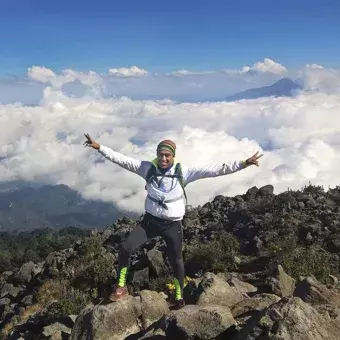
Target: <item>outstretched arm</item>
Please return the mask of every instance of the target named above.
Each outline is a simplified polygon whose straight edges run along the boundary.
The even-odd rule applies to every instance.
[[[259,166],[258,159],[263,156],[261,155],[258,156],[258,151],[256,154],[244,161],[232,161],[226,162],[222,164],[211,165],[196,167],[189,167],[186,176],[185,180],[186,184],[200,179],[216,177],[230,174],[234,173],[247,167],[253,165]]]
[[[87,134],[84,136],[88,139],[84,142],[84,146],[88,146],[98,150],[98,152],[102,154],[105,158],[118,165],[125,169],[142,176],[145,169],[146,162],[141,161],[127,156],[115,151],[108,147],[101,145],[97,143]]]

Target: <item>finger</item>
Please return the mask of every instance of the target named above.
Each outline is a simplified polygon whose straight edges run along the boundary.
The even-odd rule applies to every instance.
[[[263,155],[264,154],[262,154],[258,156],[257,159],[261,158]]]

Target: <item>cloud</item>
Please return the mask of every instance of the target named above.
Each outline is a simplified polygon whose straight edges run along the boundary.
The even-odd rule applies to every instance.
[[[263,62],[259,62],[255,63],[252,67],[248,66],[244,66],[240,69],[225,69],[224,72],[231,74],[243,75],[249,73],[270,73],[278,75],[287,72],[287,69],[282,65],[268,58],[264,58]]]
[[[128,77],[139,77],[148,75],[148,71],[144,69],[142,69],[136,66],[133,66],[129,68],[121,67],[123,68],[113,68],[109,69],[109,73],[111,76],[127,78]]]
[[[215,71],[191,71],[183,69],[182,70],[178,70],[170,73],[168,73],[168,75],[178,77],[189,76],[204,75],[213,74],[217,72]]]
[[[0,105],[0,124],[5,132],[0,135],[0,179],[5,182],[18,179],[53,184],[63,183],[77,190],[87,198],[96,198],[116,203],[122,210],[142,212],[145,195],[144,183],[141,178],[104,159],[96,151],[83,148],[84,132],[88,133],[99,142],[127,155],[142,160],[153,160],[156,146],[162,138],[173,138],[178,144],[178,159],[187,164],[222,163],[227,160],[244,159],[259,150],[264,152],[260,168],[253,167],[232,175],[213,179],[207,179],[190,184],[187,188],[190,205],[203,204],[218,194],[229,195],[243,194],[250,187],[274,184],[276,194],[289,188],[298,189],[309,182],[327,187],[338,185],[338,170],[340,166],[340,122],[337,118],[340,105],[340,97],[336,85],[340,78],[339,73],[334,70],[307,67],[303,72],[311,89],[291,98],[265,98],[236,102],[191,102],[179,103],[169,100],[134,100],[127,97],[108,98],[89,94],[78,98],[68,96],[60,87],[46,86],[40,105],[34,107],[17,104]],[[97,74],[74,72],[70,70],[59,74],[54,78],[76,79],[91,86],[97,84]],[[31,74],[40,79],[53,78],[52,73],[42,69],[37,69]],[[171,78],[175,83],[180,79]]]
[[[55,78],[56,80],[56,74],[50,69],[44,67],[36,66],[32,66],[32,67],[28,69],[28,77],[33,80],[43,83],[51,83]]]
[[[299,71],[299,76],[303,83],[304,88],[310,91],[326,93],[332,94],[333,93],[340,93],[340,71],[335,69],[327,69],[320,65],[314,64],[307,64],[303,69]]]
[[[265,58],[263,62],[259,62],[255,63],[251,70],[263,72],[271,72],[269,73],[279,74],[287,72],[286,68],[282,65],[268,58]]]

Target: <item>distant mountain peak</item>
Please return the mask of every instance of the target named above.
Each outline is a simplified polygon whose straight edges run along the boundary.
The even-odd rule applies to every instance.
[[[289,78],[282,78],[271,85],[258,88],[249,89],[245,91],[237,93],[233,95],[229,96],[224,100],[229,101],[235,101],[245,99],[255,99],[265,97],[289,97],[293,95],[294,91],[301,89],[301,86],[296,82]]]

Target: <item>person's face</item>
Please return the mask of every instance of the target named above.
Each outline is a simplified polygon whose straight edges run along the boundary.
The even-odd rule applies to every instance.
[[[163,169],[165,169],[172,165],[174,161],[174,157],[170,151],[160,149],[162,150],[158,150],[157,155],[158,166]]]

